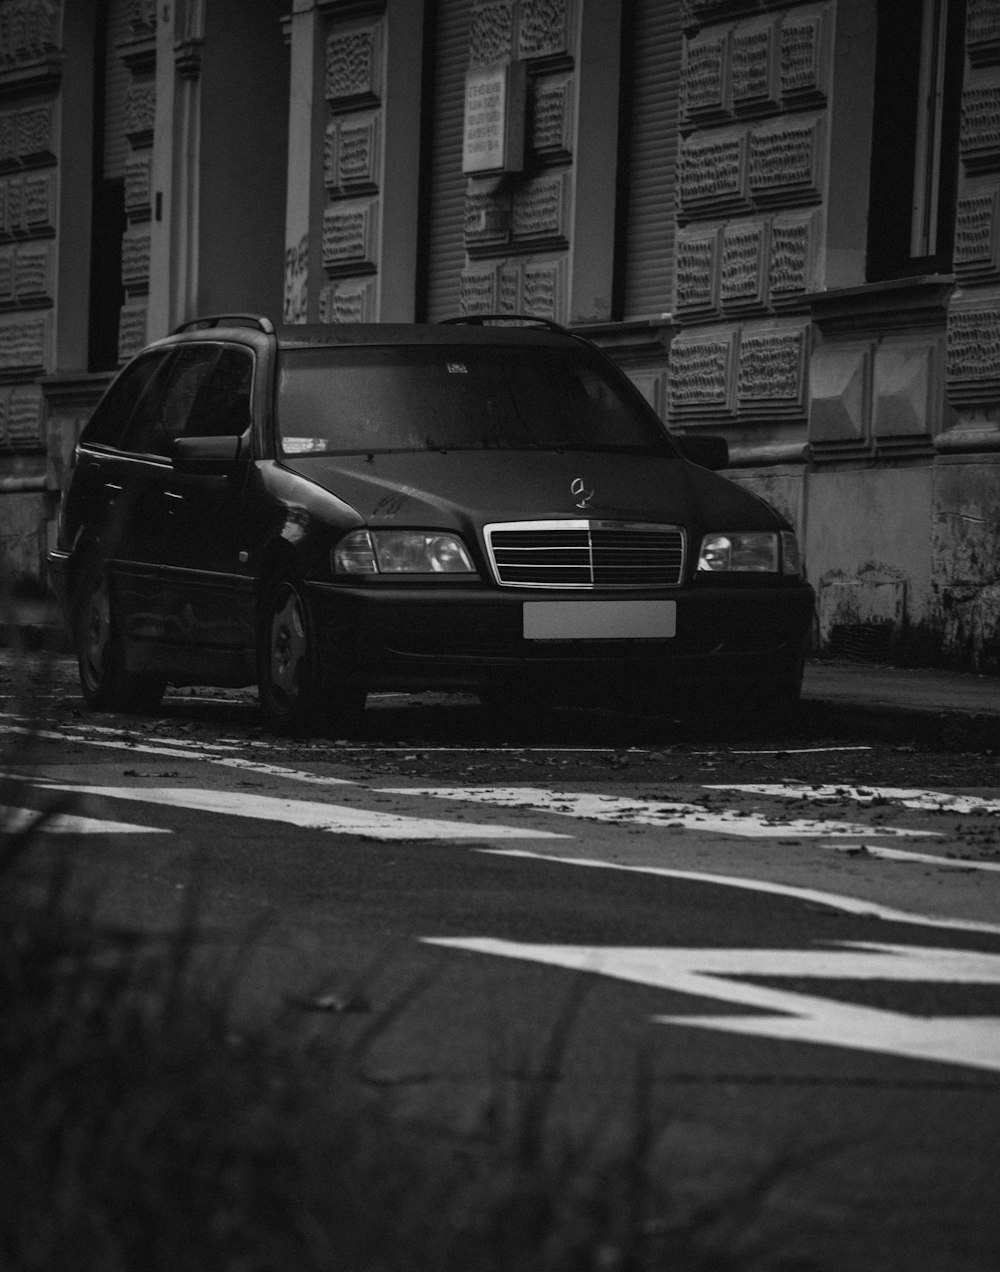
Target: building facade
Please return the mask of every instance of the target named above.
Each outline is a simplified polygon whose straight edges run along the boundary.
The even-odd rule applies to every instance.
[[[103,0],[0,0],[0,565],[10,579],[41,581],[67,464],[83,421],[116,367],[144,343],[201,312],[261,312],[292,322],[439,320],[459,314],[532,312],[585,332],[614,355],[673,429],[722,432],[731,444],[732,476],[776,504],[798,528],[818,600],[817,647],[857,657],[1000,671],[1000,5],[992,0]]]

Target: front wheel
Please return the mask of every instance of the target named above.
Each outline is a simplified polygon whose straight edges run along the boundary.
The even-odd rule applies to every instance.
[[[128,672],[126,667],[119,628],[113,605],[106,571],[98,561],[89,561],[83,567],[76,586],[72,618],[72,627],[82,695],[87,706],[93,710],[120,710],[134,712],[152,712],[160,706],[167,682],[161,677]]]
[[[333,684],[329,675],[324,675],[319,661],[314,623],[307,602],[298,585],[289,579],[274,584],[264,596],[258,632],[258,684],[261,706],[268,726],[278,733],[291,734],[355,723],[364,707],[366,695],[362,688],[351,683]]]

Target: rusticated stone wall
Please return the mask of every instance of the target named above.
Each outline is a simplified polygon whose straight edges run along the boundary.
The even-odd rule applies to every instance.
[[[61,4],[54,0],[0,0],[0,465],[8,471],[13,456],[37,454],[44,448],[43,403],[36,379],[52,366],[57,228],[59,90],[61,81]]]
[[[676,197],[678,227],[673,309],[681,330],[671,349],[667,404],[670,420],[679,425],[748,423],[763,419],[804,423],[808,409],[806,386],[811,343],[804,297],[821,285],[827,169],[827,112],[830,90],[833,5],[813,4],[762,13],[756,3],[688,1],[693,24],[686,35],[683,65],[681,136]]]
[[[527,67],[527,100],[524,173],[468,181],[464,237],[467,261],[461,280],[461,313],[525,313],[567,321],[571,205],[576,126],[574,116],[576,62],[574,22],[576,16],[574,0],[482,0],[475,4],[472,17],[469,56],[469,70],[517,60]]]
[[[150,283],[151,223],[153,212],[151,177],[156,103],[156,0],[128,0],[127,36],[118,45],[115,52],[125,65],[129,79],[124,100],[124,121],[113,121],[124,130],[129,153],[125,165],[125,206],[127,225],[122,245],[122,285],[125,297],[119,320],[118,357],[123,364],[143,347],[147,338],[147,318]]]
[[[326,39],[324,92],[327,108],[323,163],[323,182],[326,194],[322,225],[322,265],[324,276],[319,295],[319,319],[323,322],[374,321],[377,315],[376,276],[380,268],[381,154],[383,145],[385,76],[384,65],[385,15],[379,6],[363,17],[331,18]]]
[[[994,423],[1000,445],[1000,7],[992,0],[969,0],[966,33],[967,70],[962,99],[960,143],[961,166],[953,269],[960,284],[949,313],[947,351],[947,396],[959,415],[958,428],[984,415]]]

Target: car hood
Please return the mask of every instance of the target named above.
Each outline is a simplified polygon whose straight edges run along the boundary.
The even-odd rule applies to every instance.
[[[586,517],[714,526],[719,529],[773,529],[785,524],[766,503],[726,478],[685,460],[667,455],[590,452],[453,451],[392,453],[286,459],[284,466],[331,492],[373,525],[455,527],[509,520]]]

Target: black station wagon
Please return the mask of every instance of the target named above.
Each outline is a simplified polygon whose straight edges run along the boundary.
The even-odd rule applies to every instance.
[[[696,695],[752,697],[759,706],[796,700],[814,601],[790,526],[765,502],[711,470],[727,463],[722,438],[673,438],[630,380],[591,343],[550,323],[481,319],[429,325],[274,326],[265,318],[239,315],[199,319],[136,355],[113,382],[81,435],[61,512],[52,572],[73,634],[84,700],[93,709],[155,710],[167,685],[258,686],[263,712],[273,729],[341,728],[372,690],[469,690],[496,704],[566,698],[579,705],[618,693],[667,712]]]

